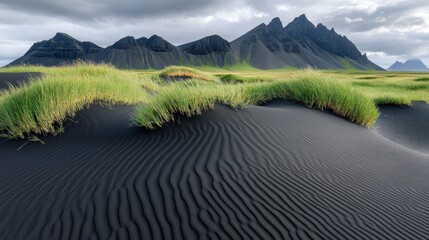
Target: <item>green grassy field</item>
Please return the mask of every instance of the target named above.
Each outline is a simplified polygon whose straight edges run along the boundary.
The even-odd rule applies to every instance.
[[[42,78],[33,80],[21,86],[0,92],[0,130],[2,137],[35,139],[41,135],[56,134],[63,131],[62,124],[66,119],[75,115],[77,111],[96,102],[106,102],[112,104],[124,104],[135,105],[135,113],[131,117],[135,125],[151,129],[172,121],[174,114],[195,115],[213,107],[216,102],[227,104],[238,110],[251,105],[255,105],[275,99],[286,99],[301,102],[310,107],[322,110],[329,109],[335,113],[367,128],[374,124],[379,114],[377,104],[411,105],[413,100],[429,102],[429,74],[419,73],[367,72],[353,70],[339,71],[327,71],[284,69],[264,71],[251,68],[232,68],[228,69],[208,68],[171,67],[160,71],[148,70],[144,71],[120,70],[108,65],[97,65],[82,63],[73,65],[61,67],[52,67],[26,66],[0,69],[0,72],[40,72],[44,74]]]

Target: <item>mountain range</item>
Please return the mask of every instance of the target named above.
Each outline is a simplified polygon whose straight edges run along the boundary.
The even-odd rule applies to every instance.
[[[24,64],[36,64],[48,66],[54,66],[78,60],[109,63],[119,68],[146,69],[160,69],[170,65],[210,66],[219,67],[233,66],[240,64],[246,64],[261,69],[271,69],[287,67],[301,68],[309,66],[321,69],[349,69],[372,70],[384,70],[370,61],[365,54],[361,54],[357,48],[347,37],[339,35],[334,29],[328,29],[322,24],[315,25],[309,21],[305,15],[301,15],[284,27],[279,18],[275,18],[268,24],[261,24],[235,40],[230,42],[217,35],[210,36],[179,46],[175,46],[156,34],[149,38],[142,37],[137,39],[130,36],[121,39],[112,45],[104,48],[90,42],[82,42],[64,33],[58,33],[51,39],[36,43],[21,57],[12,62],[8,66]]]
[[[386,70],[390,71],[429,71],[429,67],[428,69],[425,64],[419,59],[410,59],[403,63],[399,61],[397,61]]]

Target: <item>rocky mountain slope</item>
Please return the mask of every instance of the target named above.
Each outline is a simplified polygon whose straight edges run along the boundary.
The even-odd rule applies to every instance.
[[[17,59],[9,65],[30,64],[36,64],[48,66],[52,66],[57,65],[79,59],[84,60],[91,60],[99,53],[104,49],[93,43],[89,42],[82,42],[64,33],[57,33],[52,39],[39,42],[35,43],[23,56]]]
[[[366,54],[361,53],[353,43],[344,36],[339,35],[334,29],[327,29],[322,23],[316,26],[307,19],[305,15],[301,15],[284,27],[279,18],[274,18],[268,25],[261,24],[237,39],[230,42],[217,35],[209,36],[196,41],[179,46],[175,46],[157,35],[147,38],[143,37],[138,39],[129,36],[122,39],[107,48],[102,48],[90,42],[81,42],[66,34],[59,33],[52,39],[34,44],[26,54],[8,65],[31,64],[38,64],[52,66],[81,59],[90,61],[110,63],[120,68],[146,69],[150,68],[157,69],[172,65],[210,66],[219,67],[232,66],[238,64],[246,64],[261,69],[271,69],[287,67],[301,68],[309,66],[322,69],[339,69],[384,70],[366,58]]]

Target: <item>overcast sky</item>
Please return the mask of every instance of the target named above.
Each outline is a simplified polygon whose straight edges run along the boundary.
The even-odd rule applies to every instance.
[[[57,32],[65,32],[82,41],[91,41],[103,47],[110,45],[124,36],[147,37],[156,34],[177,45],[198,39],[208,35],[217,34],[231,41],[263,22],[267,23],[273,18],[279,16],[285,25],[304,12],[315,25],[320,22],[329,28],[334,27],[338,33],[345,35],[356,44],[360,52],[366,52],[371,60],[383,67],[387,67],[397,60],[403,60],[411,58],[420,58],[429,66],[429,0],[322,0],[318,1],[308,0],[293,1],[289,0],[175,0],[76,0],[0,0],[0,67],[21,56],[29,49],[34,42],[49,39]]]

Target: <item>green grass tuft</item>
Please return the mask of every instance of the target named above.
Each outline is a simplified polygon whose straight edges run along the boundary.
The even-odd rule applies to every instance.
[[[303,102],[308,106],[323,110],[324,109],[330,109],[338,115],[349,119],[352,121],[367,127],[372,126],[378,118],[379,114],[378,110],[374,102],[360,92],[347,85],[318,72],[309,72],[297,81],[291,82],[290,89],[291,98]]]
[[[271,81],[271,80],[264,78],[258,77],[260,78],[252,77],[247,77],[241,76],[234,74],[227,74],[223,75],[219,75],[221,76],[219,78],[221,82],[231,84],[238,84],[249,83],[262,82]]]
[[[177,66],[170,66],[160,72],[159,75],[162,79],[163,77],[172,78],[186,78],[203,80],[208,81],[217,82],[218,80],[217,78],[210,74],[194,69],[189,67]]]
[[[378,110],[372,100],[346,85],[328,78],[324,75],[316,71],[306,70],[298,80],[292,81],[280,81],[269,83],[256,83],[244,85],[220,85],[216,84],[195,86],[195,84],[177,85],[170,86],[166,88],[157,95],[147,104],[137,107],[134,117],[134,121],[137,126],[145,127],[151,129],[162,126],[164,123],[172,121],[174,114],[179,114],[190,116],[200,114],[205,110],[212,108],[216,102],[227,104],[236,107],[241,105],[256,104],[279,98],[296,100],[304,103],[308,106],[320,109],[330,109],[339,115],[364,126],[371,126],[376,120],[378,116]]]
[[[377,105],[405,105],[410,106],[412,105],[412,101],[408,98],[398,96],[394,96],[386,95],[384,96],[377,97],[375,100],[374,98],[374,100]]]
[[[429,77],[422,77],[414,79],[414,81],[419,82],[429,82]]]
[[[47,74],[37,81],[32,81],[17,88],[12,88],[4,92],[0,99],[0,131],[2,136],[8,138],[30,138],[35,135],[57,134],[63,130],[62,122],[69,117],[73,117],[77,111],[95,102],[100,101],[115,104],[136,104],[145,101],[148,97],[143,85],[148,88],[155,89],[153,84],[144,84],[142,79],[132,72],[131,74],[106,66],[89,66],[85,64],[76,65],[58,68],[56,74]]]
[[[209,84],[203,84],[193,81],[171,85],[166,87],[151,99],[151,101],[143,105],[137,107],[133,117],[134,123],[138,126],[150,129],[157,127],[161,127],[164,123],[171,122],[174,118],[174,114],[181,114],[189,117],[195,115],[199,115],[204,111],[213,108],[216,102],[222,103],[237,107],[242,103],[239,88],[232,86]]]
[[[373,76],[363,76],[365,77],[360,77],[357,79],[368,80],[376,79],[379,77]]]

